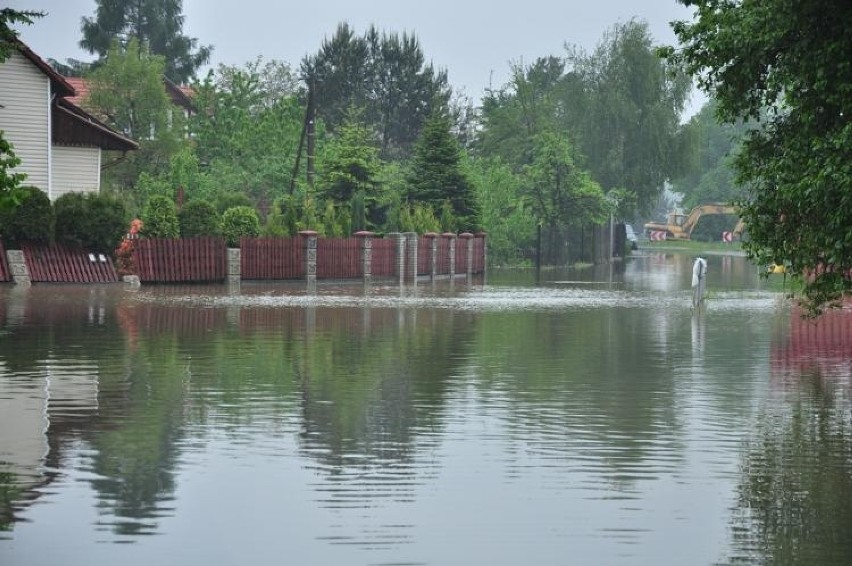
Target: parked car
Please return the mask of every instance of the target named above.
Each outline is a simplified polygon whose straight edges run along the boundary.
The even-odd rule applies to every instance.
[[[631,250],[638,250],[638,239],[631,225],[629,224],[625,224],[626,239],[630,246]]]

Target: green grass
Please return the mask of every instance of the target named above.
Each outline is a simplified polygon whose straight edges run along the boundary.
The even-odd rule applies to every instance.
[[[726,253],[739,254],[743,253],[742,248],[739,242],[730,243],[716,242],[709,242],[686,240],[669,240],[657,242],[644,241],[640,243],[639,250],[680,251],[696,254],[709,252],[716,253]]]

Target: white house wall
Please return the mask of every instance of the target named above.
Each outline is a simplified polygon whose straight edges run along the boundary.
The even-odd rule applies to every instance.
[[[60,146],[53,146],[52,157],[52,178],[53,190],[51,196],[53,200],[68,192],[99,192],[101,149],[95,148]]]
[[[50,84],[49,79],[44,73],[18,52],[13,51],[8,59],[0,65],[0,130],[3,130],[5,139],[12,143],[15,154],[22,161],[15,171],[28,174],[24,184],[38,187],[50,195]]]

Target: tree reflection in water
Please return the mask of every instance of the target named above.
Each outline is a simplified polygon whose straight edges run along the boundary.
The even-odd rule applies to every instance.
[[[780,393],[791,398],[786,403],[772,403],[765,408],[742,460],[737,502],[732,523],[734,548],[730,563],[769,564],[852,564],[852,461],[852,424],[850,414],[848,384],[825,379],[819,372],[800,376],[797,384]]]

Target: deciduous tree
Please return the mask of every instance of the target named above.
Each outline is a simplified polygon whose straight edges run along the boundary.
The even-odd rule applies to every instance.
[[[787,271],[804,279],[804,300],[814,313],[852,291],[852,142],[852,64],[848,61],[852,48],[852,4],[844,0],[682,0],[683,4],[696,8],[695,21],[673,24],[682,47],[668,51],[671,59],[699,77],[699,85],[718,100],[718,117],[729,124],[745,118],[754,121],[757,127],[749,132],[734,163],[739,179],[748,192],[741,209],[750,236],[745,249],[759,263],[787,263]]]

